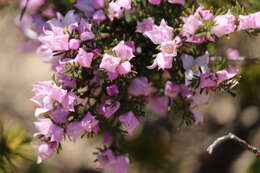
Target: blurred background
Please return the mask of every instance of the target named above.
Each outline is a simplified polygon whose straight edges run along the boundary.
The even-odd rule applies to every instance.
[[[132,163],[129,169],[129,173],[227,173],[260,173],[260,159],[255,158],[253,154],[245,150],[237,144],[231,141],[226,142],[218,146],[212,155],[206,154],[206,148],[218,137],[226,134],[232,132],[260,149],[260,61],[258,62],[246,62],[242,64],[242,77],[240,86],[236,91],[237,95],[236,97],[226,94],[216,95],[207,107],[205,107],[205,123],[199,126],[194,126],[181,128],[168,121],[166,117],[158,118],[152,120],[148,120],[132,139],[127,139],[126,147],[129,152]],[[96,148],[102,145],[102,139],[86,139],[80,140],[74,143],[68,141],[63,143],[63,150],[59,155],[57,154],[49,160],[39,165],[35,164],[36,156],[36,151],[30,144],[31,137],[35,131],[33,126],[35,105],[29,100],[33,95],[32,90],[32,85],[38,81],[50,79],[51,73],[49,65],[42,63],[41,57],[32,51],[25,53],[22,45],[24,40],[21,34],[14,24],[15,18],[21,12],[15,0],[0,0],[0,36],[1,40],[0,49],[0,167],[0,173],[4,172],[27,173],[97,173],[94,153]],[[230,38],[224,38],[218,42],[217,54],[223,56],[228,48],[238,49],[243,57],[260,57],[260,36],[253,38],[244,33],[233,33]],[[260,4],[259,0],[254,0],[252,10],[260,10]],[[211,1],[217,5],[221,5],[221,1]]]

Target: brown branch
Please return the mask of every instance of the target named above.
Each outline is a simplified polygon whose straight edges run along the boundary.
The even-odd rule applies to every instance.
[[[251,63],[252,62],[256,62],[256,63],[260,62],[260,57],[238,57],[234,60],[229,60],[227,61],[232,62],[237,63],[235,62],[239,63],[243,63],[247,62]],[[223,57],[210,57],[211,62],[212,61],[215,61]]]
[[[207,148],[207,152],[210,154],[212,154],[214,150],[217,146],[218,145],[223,142],[228,140],[232,140],[236,142],[249,151],[255,154],[257,156],[255,157],[260,157],[260,151],[255,147],[249,144],[244,140],[231,133],[229,133],[229,134],[218,138]]]

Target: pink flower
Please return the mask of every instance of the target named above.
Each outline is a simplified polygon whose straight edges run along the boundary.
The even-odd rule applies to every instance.
[[[120,102],[116,101],[118,102],[114,102],[113,100],[109,99],[105,101],[105,103],[98,105],[97,110],[98,113],[105,116],[106,118],[110,118],[113,115],[119,110],[120,106]]]
[[[116,79],[119,75],[117,72],[109,72],[107,73],[108,79],[112,81]]]
[[[65,111],[61,108],[63,107],[58,107],[52,112],[53,118],[53,120],[58,123],[65,123],[65,121],[66,121],[69,114],[70,113]]]
[[[91,65],[94,54],[91,52],[86,52],[84,49],[80,48],[76,57],[75,60],[77,63],[84,67],[89,68]]]
[[[199,26],[202,26],[203,24],[202,20],[196,15],[191,15],[187,17],[183,17],[182,19],[184,23],[183,27],[183,31],[184,35],[189,37],[194,35],[196,32]]]
[[[238,69],[234,68],[232,68],[225,70],[221,70],[217,72],[216,73],[218,79],[217,83],[218,81],[218,85],[219,84],[232,78],[236,76],[238,72]]]
[[[98,162],[100,163],[99,168],[103,169],[103,170],[115,173],[127,173],[127,169],[129,165],[129,159],[123,156],[118,156],[116,157],[113,152],[109,149],[105,151],[99,154],[97,157]]]
[[[161,48],[160,49],[164,56],[170,57],[170,56],[174,57],[177,56],[177,50],[178,44],[177,46],[176,41],[172,40],[174,41],[168,41],[164,42],[161,44]]]
[[[95,36],[93,32],[92,31],[92,24],[88,23],[85,19],[81,18],[80,23],[78,29],[80,34],[80,38],[82,41],[91,40],[94,38],[95,38]]]
[[[129,61],[126,61],[122,63],[118,66],[117,70],[120,75],[124,75],[130,73],[131,71],[131,65]]]
[[[212,28],[212,33],[216,35],[217,37],[221,37],[227,34],[231,33],[235,31],[235,16],[233,16],[229,11],[227,14],[223,15],[216,16],[214,20],[216,25]]]
[[[129,135],[132,135],[134,131],[139,125],[140,124],[138,120],[133,113],[134,112],[127,112],[127,113],[120,115],[119,120],[122,124],[124,130],[128,132]]]
[[[75,7],[84,12],[86,16],[91,17],[92,17],[95,12],[100,9],[104,8],[104,0],[77,0],[77,4],[76,2]]]
[[[205,8],[204,5],[200,4],[199,8],[197,9],[194,15],[197,16],[197,17],[203,19],[201,20],[206,20],[210,21],[214,19],[214,13],[213,15],[212,11],[203,9]]]
[[[227,49],[226,53],[229,60],[235,60],[240,56],[240,52],[236,49],[232,49],[230,48],[228,49]]]
[[[161,2],[161,0],[148,0],[149,3],[155,5],[159,5]]]
[[[92,17],[94,21],[98,21],[99,22],[104,21],[106,18],[106,16],[103,10],[99,10],[95,12]]]
[[[50,119],[46,118],[44,119],[39,119],[39,121],[34,123],[36,128],[39,132],[35,134],[36,136],[41,135],[43,135],[47,137],[50,137],[50,140],[53,141],[60,142],[62,139],[64,132],[63,128],[60,127],[54,124],[53,123]]]
[[[119,4],[113,1],[112,0],[109,4],[108,10],[109,14],[109,17],[113,19],[114,18],[121,18],[123,14],[124,10]]]
[[[110,85],[106,87],[106,91],[109,96],[111,96],[115,95],[119,93],[119,89],[118,89],[117,85],[113,84],[114,85]]]
[[[133,52],[134,51],[133,47],[131,47],[126,43],[124,41],[120,41],[119,44],[112,49],[116,55],[116,57],[108,54],[104,54],[102,61],[100,65],[100,68],[103,68],[107,70],[108,72],[117,73],[121,75],[128,74],[130,71],[131,73],[131,65],[129,61],[134,57]]]
[[[123,156],[118,156],[116,160],[115,160],[110,163],[112,169],[110,169],[114,171],[112,172],[119,173],[127,173],[127,170],[129,166],[129,159],[127,157]]]
[[[129,46],[123,41],[120,41],[112,50],[116,53],[117,57],[120,57],[122,61],[129,61],[134,57],[133,53],[133,49]]]
[[[21,0],[20,3],[20,8],[22,9],[26,6],[26,12],[29,12],[31,14],[36,13],[37,10],[43,6],[46,2],[46,0],[32,0],[28,1],[27,7],[26,5],[27,1],[28,0]]]
[[[105,53],[102,59],[102,61],[100,65],[100,68],[103,68],[109,72],[117,73],[116,72],[118,71],[116,71],[119,64],[121,60],[120,58],[116,57],[113,56],[106,53]]]
[[[53,109],[53,103],[54,101],[58,101],[60,103],[62,102],[67,93],[67,91],[62,89],[55,85],[50,81],[41,81],[43,82],[39,82],[33,86],[33,91],[35,94],[35,95],[31,100],[40,106],[40,108],[37,108],[35,112],[35,116],[37,117],[41,114],[49,111]]]
[[[43,33],[44,34],[39,37],[39,41],[45,45],[50,49],[54,51],[64,51],[69,50],[69,35],[64,33],[65,30],[69,30],[70,31],[76,27],[78,26],[78,16],[74,14],[74,11],[72,10],[68,12],[67,13],[64,18],[63,16],[59,14],[57,15],[57,19],[53,19],[47,22],[49,24],[49,28],[51,29],[44,28]]]
[[[181,87],[178,85],[170,81],[167,81],[165,87],[165,95],[171,98],[176,98],[179,94],[181,91]]]
[[[190,111],[194,114],[193,115],[195,122],[195,124],[198,125],[202,124],[204,121],[204,117],[202,112],[195,109],[193,109]]]
[[[203,93],[197,92],[191,97],[192,101],[192,102],[190,106],[190,109],[193,114],[195,120],[195,124],[197,125],[202,124],[204,119],[203,114],[201,108],[201,106],[207,103],[208,103],[209,99],[210,99],[211,95],[204,92]]]
[[[185,0],[168,0],[169,3],[177,4],[184,5],[185,4]]]
[[[254,20],[255,26],[255,28],[260,28],[260,12],[257,12],[252,14],[251,15]]]
[[[39,37],[39,41],[44,44],[49,48],[54,51],[62,51],[69,50],[69,35],[65,34],[61,34],[57,35],[50,31],[49,32],[45,32],[45,35]]]
[[[128,93],[133,96],[148,96],[150,94],[150,90],[149,89],[150,85],[147,78],[145,77],[140,77],[132,79],[131,83],[128,89]]]
[[[69,111],[74,112],[74,106],[81,104],[84,100],[82,99],[77,96],[76,95],[76,94],[70,91],[70,92],[67,93],[63,99],[61,103],[63,108],[65,111]]]
[[[239,31],[244,30],[256,28],[255,20],[254,19],[253,15],[239,15],[239,22],[238,29]]]
[[[209,73],[201,74],[200,79],[200,87],[202,88],[206,88],[215,87],[217,84],[217,79],[218,81],[216,73],[212,72]]]
[[[131,6],[132,0],[117,0],[116,2],[120,7],[125,9],[126,10],[130,10],[131,8]]]
[[[54,153],[56,149],[57,145],[57,142],[43,142],[41,143],[36,145],[36,146],[38,149],[38,154],[37,163],[41,163],[45,160],[46,160],[51,157]]]
[[[149,18],[144,19],[142,22],[137,22],[137,25],[136,32],[142,33],[150,31],[153,29],[154,23],[153,19],[151,17]]]
[[[72,123],[68,124],[66,132],[67,134],[70,138],[74,142],[85,133],[85,129],[82,127],[82,123],[79,121],[73,121],[75,122],[70,122]]]
[[[153,64],[147,67],[149,69],[153,69],[157,67],[158,65],[158,69],[163,69],[161,70],[168,69],[172,68],[173,58],[172,56],[164,56],[163,53],[159,53],[154,61]]]
[[[71,39],[69,42],[69,48],[73,50],[77,50],[80,46],[80,40],[76,39]]]
[[[169,100],[167,96],[164,96],[160,97],[150,97],[148,101],[148,108],[153,112],[156,114],[160,115],[164,115],[166,114],[168,110]]]
[[[163,19],[160,24],[160,26],[154,25],[153,30],[144,32],[144,35],[148,37],[154,44],[161,44],[163,42],[172,40],[173,36],[173,28],[167,25],[164,19]]]
[[[82,120],[81,123],[81,125],[83,128],[84,129],[88,132],[93,132],[97,133],[99,130],[99,125],[98,127],[99,122],[100,121],[96,120],[94,116],[89,112],[88,112]]]
[[[97,159],[100,164],[99,168],[107,170],[108,168],[109,170],[110,165],[109,167],[110,162],[116,160],[116,158],[113,152],[111,151],[113,150],[108,149],[110,150],[107,150],[101,153],[97,156]]]

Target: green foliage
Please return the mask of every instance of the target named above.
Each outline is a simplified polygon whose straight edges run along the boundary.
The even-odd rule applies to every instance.
[[[254,158],[252,161],[252,162],[247,172],[248,173],[259,173],[260,171],[260,158]]]
[[[2,126],[1,121],[0,123],[0,173],[9,173],[14,172],[18,169],[18,165],[25,162],[26,161],[30,160],[30,144],[29,146],[30,141],[25,132],[19,128],[16,128],[12,126],[12,128],[7,128]]]

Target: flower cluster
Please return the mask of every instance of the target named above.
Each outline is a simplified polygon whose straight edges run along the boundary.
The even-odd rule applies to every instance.
[[[141,123],[147,109],[158,116],[178,116],[189,125],[191,121],[201,125],[203,121],[203,113],[201,107],[207,104],[213,94],[219,91],[225,91],[230,92],[238,83],[238,68],[233,64],[229,64],[227,59],[223,58],[219,60],[210,58],[212,54],[207,52],[207,44],[215,43],[220,37],[236,31],[259,28],[258,13],[246,15],[235,16],[230,11],[222,15],[214,15],[213,11],[207,9],[201,4],[196,11],[185,17],[175,17],[179,20],[168,21],[164,19],[159,19],[160,25],[155,24],[158,18],[151,13],[144,15],[139,7],[144,7],[143,1],[119,0],[109,2],[102,0],[78,0],[73,6],[81,11],[77,13],[73,10],[68,11],[64,16],[58,13],[44,25],[38,39],[41,45],[38,49],[39,53],[45,57],[44,62],[50,63],[53,71],[52,80],[39,82],[33,86],[34,96],[31,100],[40,106],[34,111],[38,122],[34,122],[38,132],[33,136],[40,141],[36,144],[39,153],[38,162],[45,160],[52,156],[56,150],[60,149],[62,140],[67,138],[75,142],[79,138],[87,136],[103,135],[105,147],[98,152],[97,160],[100,164],[100,169],[111,171],[117,173],[126,173],[130,160],[124,155],[117,140],[123,136],[133,136]],[[161,12],[159,4],[164,3],[166,8],[184,9],[185,2],[181,0],[169,0],[165,3],[157,0],[148,0],[152,5],[146,6]],[[230,50],[230,56],[234,57],[234,51]]]

